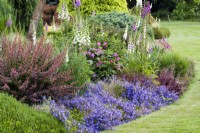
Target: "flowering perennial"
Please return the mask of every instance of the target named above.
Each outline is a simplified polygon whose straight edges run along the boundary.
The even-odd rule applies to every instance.
[[[86,26],[80,29],[76,26],[75,28],[74,26],[74,38],[72,43],[74,44],[78,44],[80,47],[82,45],[89,46],[91,42],[90,40],[89,31],[88,27]]]
[[[77,109],[84,113],[83,123],[77,123],[78,128],[77,132],[84,132],[95,133],[104,130],[110,129],[114,126],[133,120],[142,115],[144,115],[159,109],[164,106],[169,104],[176,100],[179,97],[175,94],[168,91],[166,87],[162,86],[157,87],[149,81],[142,84],[140,82],[132,83],[125,81],[121,83],[124,89],[124,93],[122,94],[121,98],[116,98],[112,96],[106,91],[104,89],[100,83],[94,84],[88,84],[88,88],[82,96],[76,96],[72,99],[67,98],[59,100],[60,105],[58,106],[54,105],[55,103],[51,107],[53,111],[53,115],[62,121],[68,118],[69,114],[67,110],[72,110]]]
[[[68,9],[66,4],[62,4],[62,8],[58,15],[58,18],[64,20],[69,20],[69,14]]]
[[[141,17],[144,18],[151,12],[151,6],[149,1],[147,1],[144,5],[144,6],[141,13]]]

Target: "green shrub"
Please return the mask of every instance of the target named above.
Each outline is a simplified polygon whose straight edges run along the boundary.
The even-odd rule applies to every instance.
[[[194,69],[194,65],[193,64],[189,59],[181,57],[180,55],[170,52],[166,52],[168,53],[162,55],[160,59],[159,57],[159,64],[160,62],[159,70],[163,70],[161,69],[166,68],[170,69],[168,68],[174,69],[174,73],[175,75],[173,76],[177,77],[179,76],[181,77],[188,76],[192,76],[194,72],[193,73]]]
[[[98,15],[98,13],[102,13],[115,11],[120,12],[128,12],[128,10],[126,0],[103,0],[105,1],[99,0],[81,0],[81,14],[85,16],[86,15],[91,15],[94,10]],[[74,14],[74,6],[72,2],[72,0],[60,0],[60,4],[59,5],[58,10],[60,10],[62,6],[62,2],[65,1],[67,3],[69,12],[72,12],[70,13]]]
[[[92,16],[87,19],[92,23],[101,24],[103,24],[105,26],[112,26],[116,28],[125,28],[128,23],[129,28],[130,27],[134,24],[135,21],[136,23],[137,18],[136,16],[127,14],[128,13],[124,13],[112,12],[113,13],[99,14],[95,15],[97,16]]]
[[[68,54],[70,55],[69,59],[69,62],[65,64],[67,68],[67,70],[71,71],[71,76],[73,76],[73,81],[77,83],[76,84],[77,86],[81,86],[85,84],[86,82],[90,82],[90,77],[92,74],[92,72],[90,68],[90,64],[89,63],[84,55],[80,53],[73,52]]]
[[[103,33],[102,37],[101,34],[102,32],[99,33],[95,35],[98,35],[96,36],[97,42],[86,51],[86,56],[89,61],[91,64],[91,68],[94,73],[93,78],[93,80],[97,80],[107,78],[113,75],[115,75],[122,70],[124,62],[126,62],[125,57],[125,52],[124,46],[125,44],[121,42],[122,41],[113,35],[108,35],[107,33]],[[100,35],[99,37],[97,36]]]
[[[63,124],[51,115],[46,113],[37,111],[34,109],[26,105],[22,104],[12,97],[7,95],[8,94],[0,93],[0,132],[3,133],[18,132],[22,132],[33,133],[38,132],[45,133],[43,132],[54,133],[63,133],[67,132]]]
[[[155,39],[169,38],[168,37],[170,36],[170,32],[167,28],[159,27],[157,28],[153,28]]]
[[[142,57],[140,55],[136,54],[133,54],[129,55],[128,59],[128,63],[125,69],[125,73],[130,74],[143,75],[148,77],[155,78],[157,73],[158,65],[157,67],[157,62],[152,62],[154,61],[153,59],[148,57],[147,55]]]
[[[172,14],[172,18],[178,20],[192,19],[193,18],[196,16],[196,9],[198,8],[198,4],[194,3],[195,2],[190,2],[188,3],[184,1],[183,2],[179,2],[177,5],[175,10],[173,10]]]

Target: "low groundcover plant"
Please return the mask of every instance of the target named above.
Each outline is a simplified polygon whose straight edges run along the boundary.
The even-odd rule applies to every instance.
[[[78,110],[82,112],[82,121],[76,121],[77,128],[76,132],[89,132],[93,133],[98,132],[104,130],[112,129],[112,127],[120,124],[128,122],[137,118],[143,115],[148,114],[153,111],[157,110],[164,106],[168,105],[178,99],[178,97],[176,94],[169,91],[167,89],[165,86],[158,86],[154,85],[151,81],[146,81],[146,83],[141,84],[140,82],[132,83],[127,81],[120,82],[124,90],[122,95],[118,98],[111,96],[109,92],[108,92],[103,88],[102,83],[88,84],[84,94],[82,95],[78,95],[71,99],[66,97],[58,102],[52,101],[51,104],[51,108],[52,114],[66,124],[67,124],[68,120],[70,117],[70,110]]]

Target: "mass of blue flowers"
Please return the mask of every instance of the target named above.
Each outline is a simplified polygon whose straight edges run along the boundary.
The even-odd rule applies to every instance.
[[[168,91],[166,87],[162,86],[155,86],[152,82],[148,81],[142,84],[140,82],[132,83],[125,81],[120,82],[123,89],[124,89],[123,93],[119,99],[113,96],[107,91],[103,88],[102,84],[98,83],[94,84],[89,84],[84,94],[75,96],[73,99],[66,97],[58,102],[51,101],[51,109],[52,115],[60,120],[65,123],[70,116],[70,111],[75,109],[81,111],[84,115],[82,122],[77,122],[77,133],[82,132],[87,133],[95,133],[100,131],[112,129],[114,126],[128,122],[133,120],[143,115],[148,114],[165,106],[168,105],[178,99],[177,95],[173,93]]]

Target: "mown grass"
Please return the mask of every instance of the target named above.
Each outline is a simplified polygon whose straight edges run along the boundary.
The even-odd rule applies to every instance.
[[[171,36],[168,40],[172,46],[174,51],[185,57],[186,57],[194,61],[195,63],[196,76],[192,81],[188,89],[182,97],[178,101],[171,105],[151,114],[142,117],[132,122],[122,125],[116,127],[110,131],[106,131],[103,133],[199,133],[200,131],[200,22],[164,22],[161,24],[165,27],[169,28],[170,32],[171,32]]]
[[[34,109],[28,106],[29,105],[22,104],[12,97],[7,95],[8,94],[0,93],[0,133],[62,133],[66,132],[64,125],[51,115],[46,113],[37,111]]]

